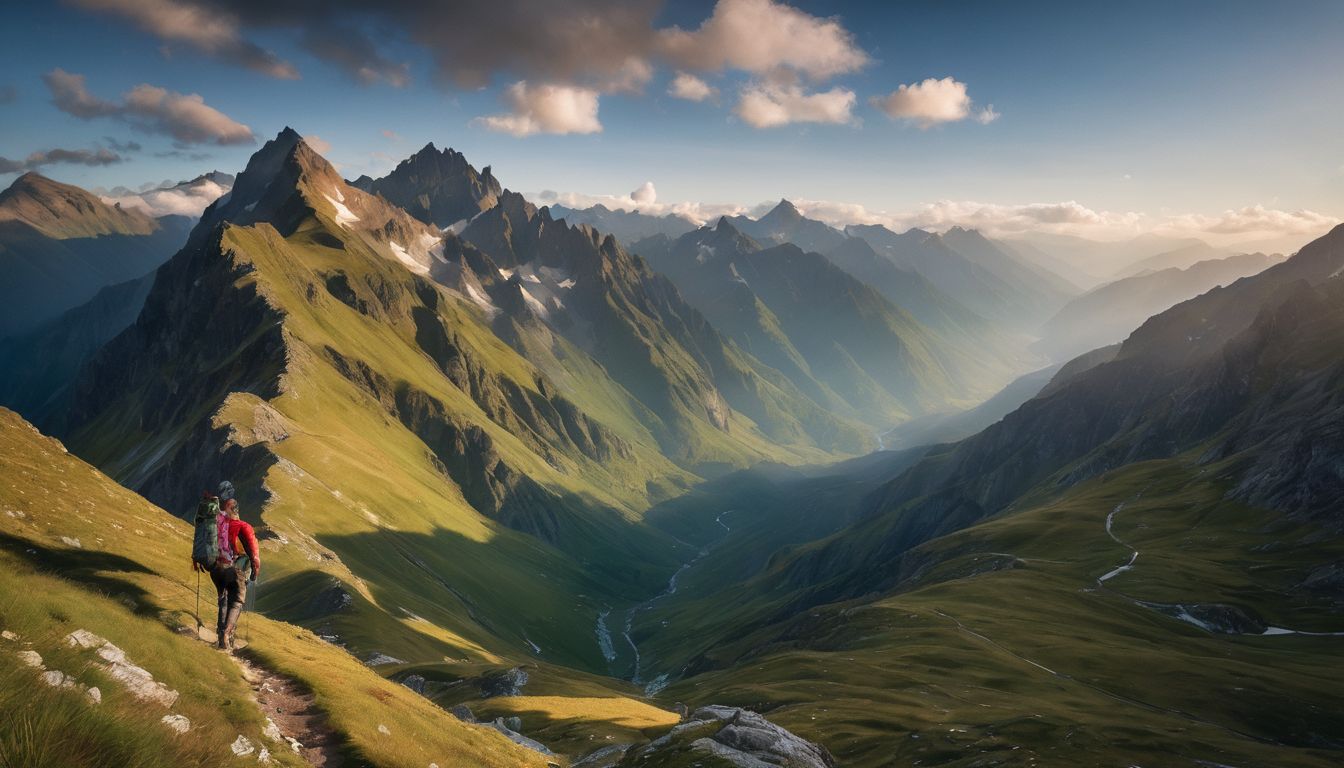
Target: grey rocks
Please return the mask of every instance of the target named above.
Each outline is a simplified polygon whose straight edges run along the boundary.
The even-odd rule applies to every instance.
[[[507,719],[500,717],[491,722],[482,724],[499,732],[515,743],[526,748],[547,756],[555,754],[543,744],[520,733],[509,725],[515,725],[521,728],[521,720],[515,716]]]
[[[801,738],[752,711],[734,707],[712,705],[696,709],[688,719],[648,745],[628,753],[622,765],[634,766],[657,763],[659,758],[679,753],[716,759],[738,768],[835,768],[835,760],[824,747]]]
[[[411,674],[400,680],[401,684],[414,692],[418,694],[424,695],[426,682],[426,678],[421,675],[415,674]]]
[[[521,688],[527,684],[529,678],[527,672],[518,666],[507,670],[491,672],[481,678],[480,687],[482,697],[486,698],[521,695]]]

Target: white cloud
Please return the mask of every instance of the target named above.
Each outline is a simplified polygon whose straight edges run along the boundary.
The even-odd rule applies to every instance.
[[[632,55],[615,72],[601,81],[598,86],[598,90],[605,93],[640,93],[648,82],[653,78],[654,72],[653,66],[647,59]]]
[[[679,71],[668,87],[668,94],[674,97],[691,101],[700,102],[717,95],[718,91],[699,77]]]
[[[966,84],[951,77],[945,77],[941,79],[929,78],[918,83],[900,85],[897,90],[885,96],[873,97],[869,102],[893,119],[910,121],[926,129],[937,124],[960,121],[972,116],[972,102],[969,96]],[[975,120],[985,125],[999,118],[1000,114],[991,105],[975,113]]]
[[[147,131],[167,134],[184,143],[202,143],[211,142],[222,145],[254,143],[254,138],[251,129],[204,103],[204,99],[199,94],[180,94],[147,84],[140,84],[126,94],[124,111],[131,122]]]
[[[493,131],[508,133],[520,137],[541,133],[548,134],[587,134],[601,132],[602,126],[598,118],[599,96],[596,90],[585,88],[552,84],[529,85],[526,81],[518,81],[505,90],[504,99],[510,109],[510,113],[477,118],[478,122]]]
[[[1031,232],[1047,232],[1107,238],[1132,236],[1139,233],[1147,219],[1142,213],[1098,211],[1073,201],[1047,203],[1001,204],[966,201],[942,200],[922,205],[914,210],[889,216],[892,227],[904,229],[915,227],[941,231],[956,226],[978,229],[991,236],[1006,236]]]
[[[1094,210],[1076,201],[1012,204],[941,200],[894,212],[870,208],[858,203],[789,197],[803,215],[842,229],[848,225],[881,225],[899,233],[914,228],[940,232],[955,227],[977,229],[988,236],[1012,238],[1035,233],[1070,235],[1104,241],[1126,239],[1149,232],[1171,237],[1192,237],[1231,247],[1248,242],[1261,248],[1271,243],[1276,250],[1290,250],[1340,224],[1342,219],[1307,210],[1285,211],[1255,205],[1214,215],[1165,213],[1157,215],[1131,211]],[[615,210],[638,211],[652,215],[678,215],[698,225],[713,224],[720,216],[745,215],[758,218],[777,204],[777,199],[753,204],[687,201],[668,203],[658,202],[650,181],[628,195],[596,195],[580,193],[547,191],[527,196],[539,205],[560,204],[577,210],[599,204]]]
[[[1234,210],[1230,209],[1216,215],[1185,214],[1168,216],[1158,229],[1184,231],[1196,231],[1212,236],[1223,236],[1241,239],[1320,234],[1341,222],[1340,218],[1308,210],[1289,211],[1272,209],[1257,204]]]
[[[657,196],[656,190],[652,181],[647,181],[630,194],[631,200],[638,205],[647,207],[652,205],[656,202]]]
[[[659,31],[659,42],[666,55],[684,69],[699,71],[718,71],[730,67],[763,76],[785,67],[819,81],[858,70],[869,62],[869,57],[855,42],[852,34],[835,19],[820,18],[773,0],[719,0],[711,16],[693,32],[674,27]]]
[[[199,94],[181,94],[147,84],[138,85],[124,95],[121,103],[101,99],[88,92],[83,75],[66,72],[58,68],[42,76],[52,95],[52,103],[59,109],[80,119],[111,118],[121,119],[144,131],[169,135],[182,144],[215,143],[221,145],[250,144],[255,141],[251,129],[204,103],[204,99]]]
[[[1015,237],[1035,232],[1080,236],[1100,240],[1121,240],[1149,232],[1170,236],[1201,238],[1215,245],[1232,245],[1240,242],[1297,238],[1299,243],[1320,235],[1342,221],[1338,218],[1307,210],[1285,211],[1254,205],[1216,215],[1166,213],[1158,215],[1132,211],[1095,210],[1075,201],[1044,203],[1006,204],[945,200],[920,205],[914,209],[892,213],[870,209],[858,204],[795,199],[791,200],[804,215],[840,227],[850,224],[881,224],[897,232],[914,227],[941,232],[955,226],[977,229],[991,237]]]
[[[569,208],[582,209],[600,204],[612,210],[637,211],[653,216],[674,215],[685,219],[698,226],[715,222],[721,216],[731,216],[749,213],[752,209],[741,204],[688,202],[663,203],[635,198],[647,187],[652,187],[652,183],[648,182],[629,195],[597,195],[573,192],[557,192],[549,190],[524,195],[536,205],[562,205]]]
[[[201,179],[192,183],[165,188],[152,189],[137,194],[105,195],[101,197],[103,201],[110,204],[119,204],[126,208],[136,208],[156,217],[171,214],[198,217],[208,205],[227,192],[229,188],[208,179]]]
[[[844,124],[853,122],[852,110],[856,102],[855,92],[838,86],[823,92],[807,93],[797,84],[767,83],[752,83],[742,90],[734,113],[745,122],[756,128],[770,128],[795,123],[823,123]]]

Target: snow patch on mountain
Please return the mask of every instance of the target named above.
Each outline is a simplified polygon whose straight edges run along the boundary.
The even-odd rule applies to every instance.
[[[332,204],[336,212],[336,223],[345,228],[350,228],[350,225],[361,220],[350,209],[343,204],[343,195],[339,200],[329,195],[324,194],[325,199]],[[334,190],[339,195],[339,190]]]
[[[550,317],[550,310],[525,287],[520,287],[525,303],[537,314],[544,319]]]
[[[492,317],[500,311],[498,307],[478,288],[474,285],[468,282],[463,284],[466,294],[471,301],[484,310]]]
[[[414,259],[404,247],[395,241],[389,243],[392,251],[395,256],[412,271],[418,274],[425,275],[429,273],[429,269]]]

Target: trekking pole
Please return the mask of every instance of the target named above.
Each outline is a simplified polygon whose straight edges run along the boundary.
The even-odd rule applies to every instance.
[[[196,601],[195,612],[197,635],[199,640],[200,631],[203,627],[203,623],[200,617],[199,609],[200,601],[200,570],[194,567],[197,577],[196,582]]]
[[[248,601],[252,606],[245,605],[245,609],[242,618],[242,629],[245,644],[250,645],[250,634],[247,616],[255,607],[257,597],[256,595],[258,583],[254,578],[251,583],[252,585],[248,592]]]

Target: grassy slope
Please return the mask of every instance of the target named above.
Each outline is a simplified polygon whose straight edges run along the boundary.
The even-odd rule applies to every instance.
[[[178,630],[193,627],[194,585],[188,565],[190,526],[148,503],[66,452],[58,442],[41,436],[12,412],[0,409],[0,509],[5,510],[7,529],[0,552],[0,624],[30,640],[50,665],[100,687],[106,699],[98,710],[82,709],[75,692],[36,691],[30,670],[16,670],[7,652],[0,670],[0,700],[24,696],[22,708],[6,707],[0,743],[24,756],[18,765],[219,765],[229,763],[227,747],[240,732],[261,744],[262,719],[237,668],[225,656]],[[355,761],[384,766],[462,765],[503,766],[545,764],[534,755],[512,747],[495,732],[466,726],[403,687],[385,680],[346,654],[297,627],[252,614],[247,625],[251,648],[261,661],[312,690]],[[195,735],[190,741],[161,738],[166,729],[156,721],[167,711],[132,700],[118,684],[80,666],[82,657],[61,644],[66,632],[84,627],[122,647],[131,660],[183,695],[172,709],[191,718]],[[61,734],[39,751],[24,739],[49,737]],[[273,751],[282,764],[296,764],[292,756]],[[380,734],[378,724],[388,724],[391,735]],[[78,549],[63,538],[79,539]]]
[[[265,481],[277,498],[266,514],[266,523],[278,532],[313,538],[336,553],[342,565],[333,575],[372,585],[363,590],[372,603],[395,615],[404,608],[480,646],[502,641],[523,656],[529,639],[543,647],[543,654],[572,664],[601,668],[590,631],[597,608],[570,599],[573,594],[607,589],[578,563],[536,539],[496,525],[478,514],[428,460],[424,445],[313,352],[331,346],[441,400],[488,430],[501,454],[514,466],[556,488],[589,499],[594,506],[630,510],[643,492],[644,481],[665,464],[643,475],[635,462],[602,467],[592,461],[560,471],[540,460],[518,438],[491,422],[463,392],[450,384],[404,335],[414,331],[371,320],[332,300],[312,312],[301,293],[323,268],[362,266],[391,280],[411,277],[378,255],[357,263],[346,253],[301,241],[297,247],[259,229],[231,229],[229,242],[255,260],[264,290],[290,311],[285,322],[300,354],[291,354],[287,392],[271,404],[295,427],[290,438],[268,447],[287,462],[272,469]],[[659,555],[649,550],[649,539],[632,536],[620,520],[569,520],[570,533],[611,547],[613,540],[645,554],[651,573],[621,572],[634,587],[661,574]],[[354,645],[413,661],[460,655],[467,647],[417,649],[397,636],[358,628],[370,617],[363,613],[342,637]],[[494,367],[525,383],[534,380],[528,365],[450,304],[456,330],[478,342]],[[437,580],[446,581],[476,609],[484,622],[472,620],[469,608],[416,568],[407,568],[407,554],[424,563]],[[218,419],[227,423],[247,417],[224,412]],[[297,559],[285,568],[309,568],[307,559]],[[657,462],[643,453],[636,462]]]
[[[1229,603],[1264,617],[1270,624],[1308,630],[1341,630],[1338,616],[1292,587],[1313,567],[1341,556],[1344,546],[1321,540],[1318,530],[1290,523],[1267,524],[1266,512],[1223,501],[1220,481],[1174,462],[1151,462],[1118,470],[1049,501],[930,542],[911,554],[917,575],[891,595],[813,609],[788,621],[723,641],[709,655],[709,664],[733,666],[686,679],[663,692],[663,699],[737,704],[759,708],[781,724],[827,745],[847,765],[937,765],[1100,764],[1189,765],[1198,760],[1234,765],[1323,766],[1337,764],[1338,753],[1320,747],[1344,744],[1344,723],[1334,702],[1344,677],[1337,660],[1342,638],[1297,636],[1265,637],[1215,635],[1138,605],[1133,601]],[[1105,517],[1123,501],[1114,532],[1141,552],[1135,568],[1099,586],[1096,578],[1128,560],[1129,551],[1105,534]],[[751,615],[751,606],[731,606],[738,615]]]

